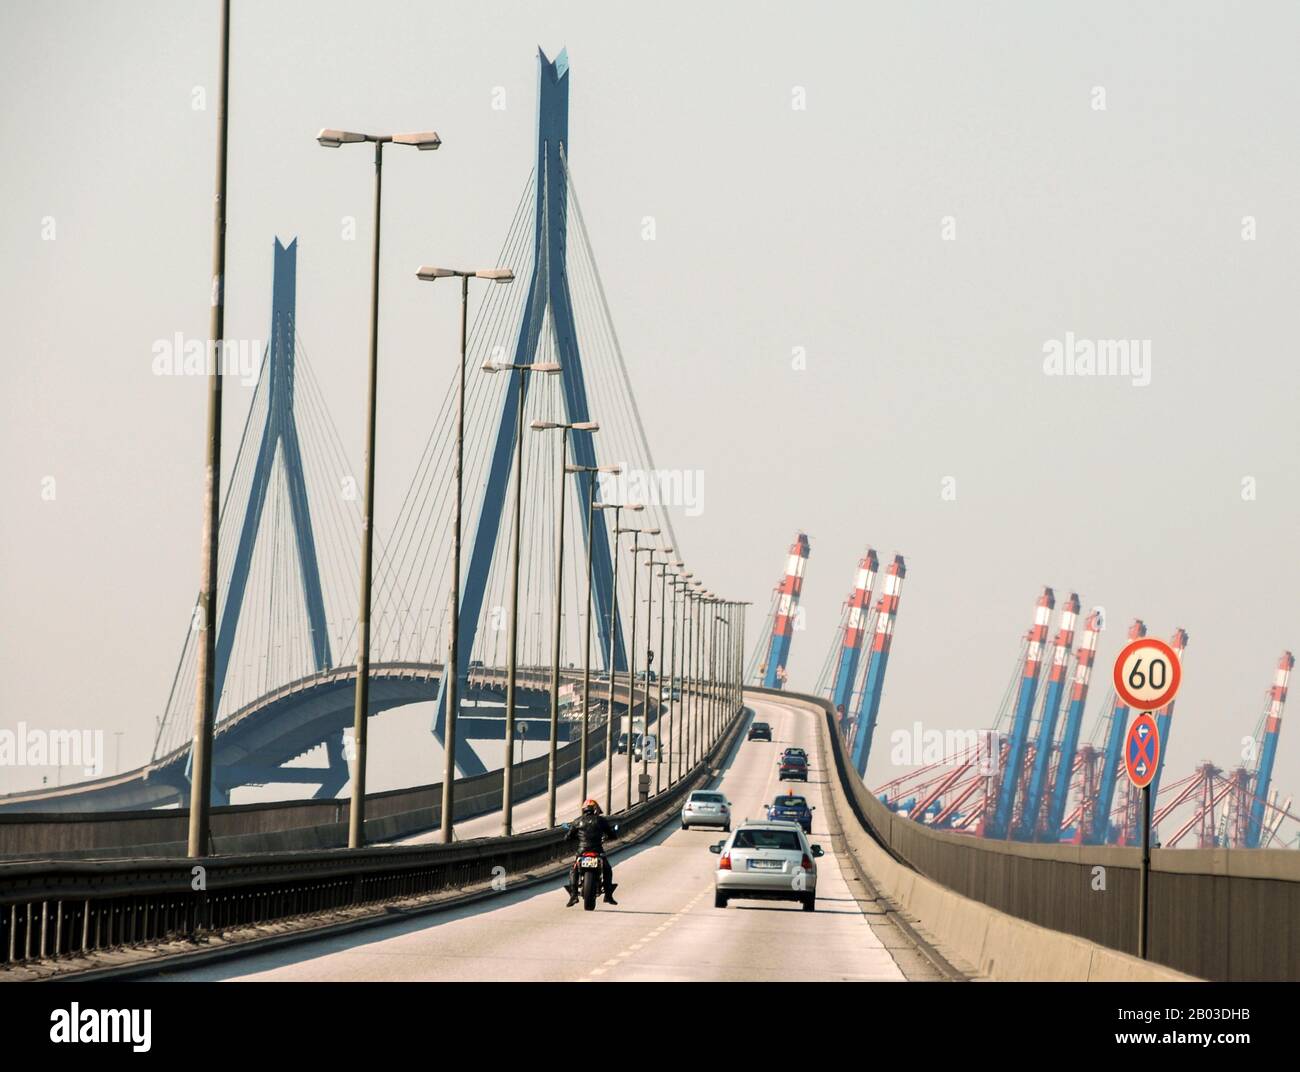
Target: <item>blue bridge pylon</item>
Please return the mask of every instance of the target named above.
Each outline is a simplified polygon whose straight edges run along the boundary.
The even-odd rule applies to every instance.
[[[560,362],[564,407],[569,423],[589,420],[587,393],[567,272],[569,63],[564,49],[553,62],[539,49],[538,108],[533,266],[513,358],[517,364],[534,361],[548,309]],[[511,376],[501,409],[483,504],[473,543],[461,600],[460,680],[466,679],[505,506],[517,427],[518,391],[527,391],[527,377]],[[622,672],[627,666],[622,631],[610,615],[613,580],[611,550],[604,522],[588,527],[589,483],[583,475],[574,474],[586,541],[591,542],[597,633],[601,651],[609,652],[613,634],[614,668]],[[597,465],[593,433],[574,430],[570,442],[574,465]],[[458,742],[457,765],[462,774],[473,775],[486,769],[473,749]],[[433,733],[442,744],[445,720],[445,692],[440,684]],[[470,724],[464,725],[466,739],[480,739]]]

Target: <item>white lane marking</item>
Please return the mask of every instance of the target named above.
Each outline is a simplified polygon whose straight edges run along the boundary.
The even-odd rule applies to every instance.
[[[592,969],[589,973],[589,977],[596,977],[604,974],[612,967],[616,966],[644,946],[649,944],[671,925],[677,922],[697,904],[712,887],[702,890],[684,906],[661,924],[599,967]]]

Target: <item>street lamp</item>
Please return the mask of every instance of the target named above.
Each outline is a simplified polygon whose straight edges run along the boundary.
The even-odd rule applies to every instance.
[[[733,706],[738,712],[744,704],[743,685],[744,636],[746,609],[752,604],[747,601],[734,601],[730,604],[734,613],[735,630],[733,636],[730,679]]]
[[[655,566],[661,567],[660,630],[659,650],[660,666],[657,676],[656,726],[656,763],[655,794],[661,791],[661,756],[663,749],[663,678],[666,661],[664,654],[667,569],[670,564],[669,560],[655,560],[653,548],[647,562],[649,573],[649,599],[647,629],[647,651],[650,651],[653,621],[653,583]],[[650,661],[648,657],[644,708],[648,708],[649,682],[649,669]],[[658,549],[667,554],[673,552],[671,546]],[[643,749],[643,771],[645,758]]]
[[[636,512],[644,510],[644,504],[602,503],[594,505],[596,510],[613,510],[615,541],[611,556],[613,563],[613,573],[611,593],[609,656],[607,667],[609,675],[606,756],[606,813],[612,812],[612,776],[615,723],[614,718],[615,684],[616,673],[615,658],[617,648],[618,626],[617,585],[618,573],[617,536],[622,510],[627,509]],[[629,731],[629,749],[632,737]]]
[[[660,528],[646,528],[615,529],[616,550],[619,535],[626,533],[634,535],[634,545],[632,551],[632,594],[631,637],[629,647],[628,732],[626,802],[627,810],[632,807],[632,791],[631,784],[634,754],[633,743],[633,730],[635,706],[636,671],[637,579],[637,554],[651,548],[639,546],[640,535],[660,535]],[[643,707],[643,720],[648,721],[648,715]],[[644,770],[644,732],[642,745]]]
[[[599,423],[590,420],[570,423],[534,420],[531,425],[533,430],[560,430],[562,445],[561,454],[559,504],[557,535],[556,570],[552,665],[549,754],[548,759],[548,828],[554,827],[556,818],[557,758],[562,620],[563,562],[565,511],[564,478],[568,470],[568,438],[571,430],[593,433],[599,430]]]
[[[673,593],[672,616],[672,628],[670,642],[670,658],[669,689],[672,714],[669,724],[670,733],[668,759],[669,763],[668,780],[670,785],[674,783],[673,770],[674,742],[680,747],[684,738],[679,726],[683,701],[685,696],[684,681],[679,684],[677,652],[678,646],[678,594],[683,591],[693,573],[686,572],[674,577],[670,583]],[[673,562],[674,567],[680,571],[684,566],[683,561]],[[680,758],[677,765],[679,776],[683,772]],[[684,594],[681,603],[684,617],[685,599]],[[683,619],[683,655],[685,633]]]
[[[435,132],[389,135],[374,135],[326,128],[316,138],[322,147],[337,148],[344,144],[371,142],[375,145],[374,230],[372,256],[368,399],[367,403],[366,480],[363,524],[358,629],[357,679],[354,714],[354,763],[349,821],[349,848],[360,848],[364,842],[364,825],[368,696],[369,688],[371,585],[372,577],[376,408],[379,288],[383,146],[388,143],[410,145],[422,150],[436,150],[442,142]]]
[[[595,486],[597,473],[619,474],[622,470],[620,465],[598,466],[568,465],[565,472],[576,474],[586,474],[588,481],[588,495],[586,577],[586,606],[583,681],[583,706],[580,767],[581,789],[581,799],[586,801],[588,790],[588,748],[590,693],[591,632],[591,623],[593,608],[592,577],[592,559],[594,512],[598,507],[595,501]],[[607,719],[607,735],[609,723]]]
[[[523,439],[522,435],[527,374],[532,373],[557,374],[561,366],[552,362],[519,363],[486,361],[481,367],[482,371],[492,374],[504,371],[514,371],[518,373],[515,439],[516,452],[515,463],[514,512],[512,539],[511,621],[508,642],[508,661],[506,691],[506,716],[502,800],[502,836],[510,836],[512,832],[513,763],[513,746],[515,721],[518,626],[518,609],[522,500]]]
[[[717,633],[722,633],[715,660],[717,683],[716,687],[717,699],[715,706],[715,729],[720,730],[721,726],[725,725],[728,694],[726,675],[728,669],[731,637],[730,622],[725,613],[717,613],[715,617]],[[726,609],[730,605],[724,600],[718,600],[718,606]]]
[[[449,594],[450,614],[450,635],[448,656],[444,668],[445,716],[444,721],[444,768],[441,811],[441,837],[444,844],[449,844],[453,838],[455,763],[458,704],[461,546],[463,491],[463,464],[465,365],[467,342],[468,279],[477,278],[508,285],[515,277],[510,268],[460,270],[421,265],[416,274],[418,279],[431,282],[441,278],[458,277],[461,282],[460,344],[457,386],[457,409],[455,471],[455,501],[452,548],[452,574]]]
[[[696,761],[703,756],[701,735],[703,728],[701,714],[703,686],[703,632],[699,615],[699,610],[704,598],[705,592],[702,581],[696,579],[692,585],[694,590],[691,609],[691,629],[693,649],[692,656],[694,692],[691,715],[692,728],[691,735]]]
[[[211,765],[217,696],[215,686],[215,647],[219,574],[219,532],[221,501],[222,362],[214,359],[208,372],[204,509],[200,587],[196,612],[201,611],[202,623],[196,653],[196,685],[190,779],[190,807],[187,835],[187,855],[192,858],[207,855],[210,837]],[[209,333],[215,356],[220,354],[224,336],[224,286],[226,251],[226,210],[230,1],[223,0],[220,18],[216,164],[210,304]]]

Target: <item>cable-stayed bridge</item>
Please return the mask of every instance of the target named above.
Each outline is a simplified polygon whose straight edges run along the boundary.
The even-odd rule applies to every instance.
[[[613,599],[612,521],[589,500],[616,502],[628,474],[655,474],[649,442],[582,215],[569,159],[567,55],[552,60],[540,54],[536,157],[500,248],[498,263],[514,269],[515,284],[484,289],[468,333],[464,447],[467,551],[463,558],[457,767],[466,775],[487,769],[473,741],[504,741],[503,682],[510,585],[511,483],[516,433],[523,436],[519,714],[529,740],[546,737],[560,495],[567,497],[561,643],[562,665],[581,666],[587,598],[586,551],[590,546],[593,600],[593,669],[627,670],[627,620],[636,579],[625,570]],[[348,780],[347,737],[355,691],[361,483],[312,366],[295,314],[301,253],[298,241],[274,242],[271,326],[257,384],[227,483],[221,515],[213,800],[223,804],[240,785],[309,785],[320,798],[335,796]],[[414,703],[436,703],[433,733],[442,737],[444,666],[448,642],[456,382],[449,361],[447,387],[391,530],[376,534],[369,715]],[[179,662],[158,722],[151,763],[122,775],[0,798],[0,807],[47,811],[150,807],[187,800],[200,614],[185,615]],[[570,432],[570,464],[623,466],[623,476],[562,475],[560,437],[530,428],[532,421],[590,421],[601,429]],[[666,504],[651,496],[637,522],[680,553]],[[501,359],[559,364],[554,376],[487,375],[479,366]],[[392,369],[403,356],[396,344],[380,358]],[[524,390],[524,427],[516,429],[519,390]]]

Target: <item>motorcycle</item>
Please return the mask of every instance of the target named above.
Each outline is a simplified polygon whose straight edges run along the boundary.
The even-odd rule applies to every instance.
[[[596,851],[585,851],[578,856],[575,877],[578,891],[585,911],[594,911],[599,896],[603,893],[604,854]]]
[[[578,855],[570,877],[582,902],[585,911],[594,911],[598,899],[604,892],[605,853],[593,850],[584,850]],[[614,835],[618,834],[618,824],[613,824]],[[563,828],[567,831],[572,824],[565,823]]]

